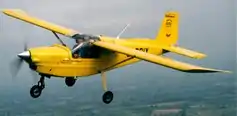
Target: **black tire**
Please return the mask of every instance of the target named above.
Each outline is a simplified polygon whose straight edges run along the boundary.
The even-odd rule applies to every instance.
[[[39,85],[35,85],[31,88],[30,93],[31,97],[36,98],[37,98],[41,95],[42,91],[42,87],[38,86]]]
[[[108,91],[104,93],[102,99],[105,104],[108,104],[112,102],[113,98],[113,93],[110,91]]]
[[[66,77],[65,79],[65,83],[68,87],[72,87],[75,83],[76,81],[77,80],[72,77]]]

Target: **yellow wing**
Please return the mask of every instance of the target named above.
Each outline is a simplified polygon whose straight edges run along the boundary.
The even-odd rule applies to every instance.
[[[92,44],[100,47],[105,48],[109,50],[118,52],[124,54],[134,57],[150,62],[157,64],[174,69],[185,72],[194,73],[199,73],[216,72],[220,72],[231,73],[228,71],[221,70],[206,68],[197,66],[181,62],[173,60],[172,59],[161,56],[159,56],[152,54],[147,53],[136,50],[126,47],[111,43],[99,41],[95,42]]]
[[[164,49],[168,51],[176,53],[182,55],[197,59],[201,59],[207,56],[205,54],[190,50],[176,46],[162,46],[162,49]]]
[[[32,16],[31,16],[23,11],[18,9],[4,9],[2,12],[7,15],[15,18],[26,22],[32,24],[46,29],[52,31],[66,36],[71,37],[74,35],[78,33],[78,32],[72,29],[67,28],[51,23],[48,22],[37,18]]]

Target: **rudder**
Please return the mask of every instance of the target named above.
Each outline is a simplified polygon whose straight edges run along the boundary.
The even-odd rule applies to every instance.
[[[178,22],[179,16],[178,12],[170,11],[172,12],[167,12],[166,11],[165,16],[162,22],[161,27],[157,34],[156,39],[155,39],[159,44],[171,46],[169,45],[175,45],[178,39]]]

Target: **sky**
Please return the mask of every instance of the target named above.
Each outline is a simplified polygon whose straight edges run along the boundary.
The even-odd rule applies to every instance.
[[[236,34],[235,9],[234,0],[194,0],[190,1],[186,0],[122,0],[117,1],[107,0],[70,0],[70,2],[66,1],[50,0],[40,0],[36,1],[28,0],[0,0],[0,9],[11,8],[16,8],[24,10],[30,14],[51,22],[78,30],[79,32],[98,35],[99,34],[110,36],[115,36],[122,30],[125,25],[129,23],[130,26],[121,37],[137,37],[154,38],[159,28],[165,12],[173,10],[180,12],[179,29],[179,39],[178,44],[183,47],[202,52],[208,55],[205,59],[199,60],[191,59],[172,54],[169,54],[168,56],[182,61],[207,67],[235,71],[236,61]],[[22,66],[17,78],[13,83],[9,70],[9,63],[18,53],[22,52],[24,41],[27,41],[29,47],[34,47],[48,45],[58,42],[51,32],[43,29],[20,21],[9,17],[1,13],[0,16],[0,53],[1,64],[0,68],[1,72],[1,77],[0,86],[11,86],[14,84],[18,84],[22,87],[30,87],[33,82],[27,65]],[[127,66],[119,69],[108,72],[109,82],[120,85],[126,82],[136,82],[141,83],[150,79],[159,79],[159,77],[166,77],[172,81],[181,81],[189,79],[191,81],[195,78],[205,81],[208,77],[225,78],[234,78],[234,74],[189,74],[177,71],[150,63],[142,61],[136,64]],[[62,36],[63,40],[71,44],[74,41]],[[53,79],[58,81],[57,85],[63,85],[64,80],[60,79]],[[96,75],[92,77],[100,77]]]

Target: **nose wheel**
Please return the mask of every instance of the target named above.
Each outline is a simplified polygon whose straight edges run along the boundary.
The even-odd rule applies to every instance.
[[[30,93],[31,97],[36,98],[37,98],[41,95],[42,91],[45,87],[44,78],[46,77],[42,76],[41,76],[40,80],[39,80],[37,85],[32,86],[32,89],[31,87]]]
[[[37,85],[35,85],[31,88],[30,93],[31,97],[36,98],[37,98],[41,95],[42,91],[41,87]]]

